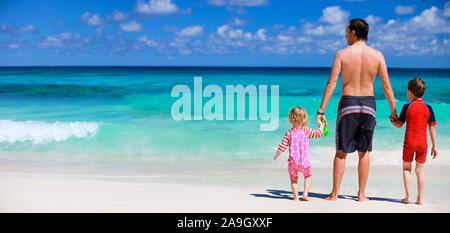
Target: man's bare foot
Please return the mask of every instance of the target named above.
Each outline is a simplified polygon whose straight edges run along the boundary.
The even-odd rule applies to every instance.
[[[356,201],[361,202],[365,202],[371,200],[369,198],[365,197],[358,197],[358,200]]]
[[[358,194],[358,200],[356,201],[361,202],[365,202],[371,200],[368,198],[363,194]]]
[[[301,201],[309,201],[309,198],[306,196],[307,197],[303,196],[301,199]]]
[[[337,195],[330,194],[322,199],[325,199],[323,200],[336,201],[337,199]]]
[[[405,198],[401,200],[401,202],[406,204],[410,204],[412,202],[408,199],[410,198],[405,197]]]
[[[423,203],[420,197],[417,197],[416,204],[421,205],[423,205]]]
[[[299,201],[299,198],[297,197],[295,197],[291,200],[295,201]]]

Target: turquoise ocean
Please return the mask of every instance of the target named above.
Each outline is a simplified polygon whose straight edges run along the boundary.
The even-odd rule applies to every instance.
[[[1,67],[0,72],[0,171],[13,172],[37,172],[106,175],[143,175],[215,172],[219,173],[242,169],[262,169],[286,166],[287,152],[282,157],[278,163],[271,160],[286,130],[290,128],[287,119],[288,111],[295,106],[302,106],[308,111],[310,127],[316,128],[315,117],[330,72],[330,68],[192,67]],[[252,120],[173,120],[171,113],[172,104],[180,98],[171,97],[172,88],[179,84],[187,85],[193,91],[194,76],[202,77],[203,87],[212,84],[217,85],[224,90],[226,85],[266,85],[270,91],[270,85],[279,85],[279,127],[273,131],[260,131],[260,125],[267,122],[260,119]],[[433,166],[450,166],[450,69],[389,69],[389,75],[394,91],[398,115],[404,104],[408,102],[406,95],[408,81],[415,77],[423,78],[427,87],[423,100],[432,106],[437,120],[438,158],[433,161],[428,156],[428,163]],[[377,109],[377,122],[373,143],[372,166],[396,166],[401,164],[401,153],[405,128],[397,129],[391,126],[388,118],[390,111],[378,76],[374,86]],[[330,134],[320,139],[314,139],[310,142],[312,167],[331,167],[335,149],[335,126],[337,107],[341,92],[341,77],[326,110]],[[348,166],[356,166],[356,154],[348,161]],[[203,97],[203,105],[211,98]],[[245,108],[248,114],[248,101]]]

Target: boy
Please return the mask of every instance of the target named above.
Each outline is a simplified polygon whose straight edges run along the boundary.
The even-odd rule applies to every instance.
[[[391,118],[391,122],[395,127],[400,128],[406,122],[405,138],[403,148],[403,179],[406,193],[406,197],[401,201],[405,203],[410,203],[410,177],[412,162],[415,153],[416,166],[415,170],[417,178],[418,188],[418,194],[416,204],[423,205],[423,192],[425,180],[424,173],[424,164],[426,159],[427,149],[427,134],[426,130],[428,124],[432,143],[431,155],[434,160],[437,156],[436,143],[436,131],[435,127],[436,123],[434,113],[431,107],[422,101],[422,97],[425,91],[425,82],[418,78],[413,78],[408,84],[407,97],[411,102],[403,106],[400,116],[398,119]]]

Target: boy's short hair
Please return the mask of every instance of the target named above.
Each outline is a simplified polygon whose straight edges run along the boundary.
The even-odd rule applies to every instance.
[[[367,41],[368,38],[369,26],[365,20],[358,18],[357,18],[349,21],[348,27],[350,31],[355,31],[355,34],[359,41],[360,40]]]
[[[408,84],[408,90],[412,92],[416,97],[420,98],[424,95],[426,87],[425,83],[422,79],[418,78],[413,78],[415,79],[410,80]]]

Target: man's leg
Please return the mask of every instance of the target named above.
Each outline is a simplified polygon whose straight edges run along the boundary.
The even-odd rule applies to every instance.
[[[368,177],[370,165],[370,152],[368,151],[366,152],[358,152],[359,157],[358,170],[358,178],[359,184],[358,197],[358,201],[360,202],[369,200],[365,195],[365,189]]]
[[[323,199],[330,200],[337,200],[340,186],[345,169],[345,161],[347,154],[342,151],[343,150],[337,150],[335,155],[333,167],[333,188],[332,193],[328,196]]]

